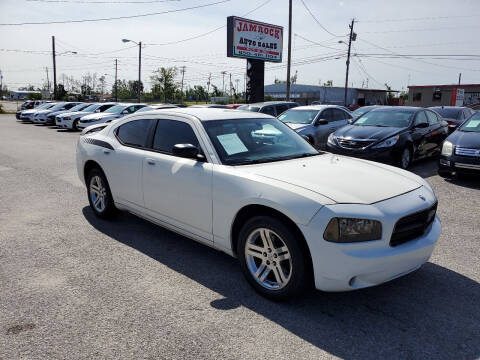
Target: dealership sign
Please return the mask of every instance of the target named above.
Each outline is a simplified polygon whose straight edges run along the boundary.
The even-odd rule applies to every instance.
[[[274,62],[282,62],[283,38],[283,27],[259,22],[233,16],[227,17],[227,56],[232,57],[252,59]]]

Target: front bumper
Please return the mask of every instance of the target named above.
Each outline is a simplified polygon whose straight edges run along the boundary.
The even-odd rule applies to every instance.
[[[466,156],[460,156],[453,154],[449,157],[442,155],[440,156],[439,163],[439,172],[454,174],[454,173],[475,174],[480,174],[480,157],[475,158]]]
[[[430,258],[441,230],[441,223],[437,216],[421,236],[397,246],[390,246],[390,241],[396,222],[403,217],[428,208],[434,204],[436,199],[433,193],[425,187],[421,187],[413,191],[378,203],[368,205],[358,204],[340,204],[324,206],[314,217],[307,226],[300,226],[310,250],[314,270],[315,286],[318,290],[329,291],[348,291],[378,285],[404,275],[421,267]],[[323,239],[323,233],[329,221],[334,216],[342,217],[365,218],[375,219],[382,222],[382,240],[345,244],[328,242]]]
[[[359,150],[353,150],[343,148],[339,146],[327,143],[327,151],[329,151],[336,154],[349,156],[367,160],[371,160],[388,164],[394,164],[396,160],[399,156],[397,149],[394,147],[377,149]]]

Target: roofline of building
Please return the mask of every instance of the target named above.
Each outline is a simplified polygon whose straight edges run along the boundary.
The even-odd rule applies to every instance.
[[[412,85],[407,87],[410,88],[433,88],[444,88],[463,87],[480,87],[480,84],[451,84],[449,85]]]

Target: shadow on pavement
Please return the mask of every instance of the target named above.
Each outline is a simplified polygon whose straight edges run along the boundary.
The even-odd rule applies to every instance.
[[[480,284],[458,273],[429,262],[417,272],[378,287],[345,293],[323,293],[313,290],[303,298],[284,303],[273,303],[257,295],[245,281],[235,259],[129,214],[121,213],[112,222],[96,218],[88,206],[83,211],[84,216],[94,228],[114,239],[137,250],[202,285],[220,294],[221,298],[211,302],[211,307],[225,311],[243,306],[270,320],[315,346],[333,355],[348,359],[406,358],[467,359],[477,359],[480,354],[480,315],[478,303],[480,296]]]
[[[414,162],[408,170],[422,177],[423,178],[427,178],[438,175],[438,160],[439,159],[436,158],[432,159],[424,159]]]

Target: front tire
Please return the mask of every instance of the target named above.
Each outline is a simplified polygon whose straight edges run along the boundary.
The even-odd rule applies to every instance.
[[[301,241],[292,230],[277,219],[267,216],[258,216],[249,220],[241,229],[237,249],[237,253],[242,272],[251,286],[260,294],[274,301],[289,299],[299,296],[306,289],[307,281],[310,277],[307,257],[301,245]]]
[[[89,173],[87,177],[87,191],[89,203],[91,208],[96,216],[102,218],[109,218],[114,214],[116,210],[109,186],[108,182],[103,172],[97,168],[93,168]]]
[[[409,147],[405,147],[402,151],[398,160],[398,166],[403,169],[407,169],[410,165],[412,160],[412,152],[410,148]]]
[[[78,124],[78,120],[74,120],[72,125],[72,129],[73,131],[77,131],[79,130],[77,126]]]

